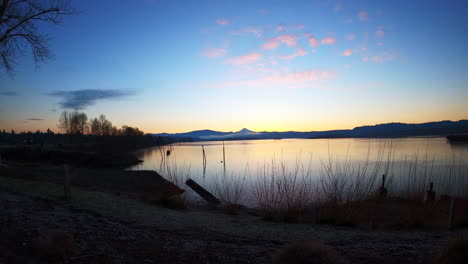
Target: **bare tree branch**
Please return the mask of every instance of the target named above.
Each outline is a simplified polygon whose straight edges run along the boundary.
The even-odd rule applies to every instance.
[[[20,0],[13,2],[9,0],[2,0],[0,7],[0,68],[4,69],[9,76],[14,77],[14,68],[17,58],[24,55],[26,50],[30,49],[36,66],[41,62],[54,57],[52,52],[49,47],[48,36],[44,34],[39,33],[37,25],[42,22],[50,24],[59,24],[63,15],[77,14],[71,9],[69,0]]]

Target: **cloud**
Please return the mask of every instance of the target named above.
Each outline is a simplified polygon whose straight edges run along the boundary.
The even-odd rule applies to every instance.
[[[0,92],[0,96],[20,96],[18,95],[20,94],[15,91],[3,91],[5,92]]]
[[[358,13],[358,17],[360,21],[367,21],[368,19],[368,13],[365,11],[361,11]]]
[[[367,62],[371,61],[377,63],[382,63],[388,61],[392,61],[398,58],[398,53],[394,52],[382,52],[384,53],[371,57],[363,57],[362,60],[363,62]]]
[[[262,58],[262,54],[256,53],[252,53],[250,54],[249,54],[233,58],[230,59],[226,61],[226,63],[236,65],[238,65],[252,63],[261,59]]]
[[[212,58],[216,58],[224,56],[227,52],[226,49],[220,48],[209,48],[204,50],[201,55],[205,57]]]
[[[298,56],[304,56],[308,54],[309,53],[303,50],[304,49],[299,49],[297,52],[289,55],[278,56],[279,59],[289,60],[293,59]]]
[[[356,35],[353,33],[351,34],[346,37],[348,41],[349,40],[351,41],[354,40],[356,37]]]
[[[336,43],[336,39],[333,37],[326,37],[322,39],[321,43],[325,45],[331,45]]]
[[[344,22],[347,23],[352,23],[353,21],[353,19],[351,18],[347,19],[345,19]]]
[[[26,121],[43,121],[46,119],[38,118],[27,118]]]
[[[244,28],[240,31],[247,33],[251,33],[257,36],[257,37],[261,37],[263,33],[263,29],[258,27],[246,27],[248,28]],[[239,32],[233,32],[233,34],[239,34]]]
[[[263,78],[241,81],[223,83],[218,86],[223,87],[232,87],[255,88],[269,87],[280,86],[290,86],[283,88],[302,87],[313,87],[315,82],[333,77],[334,73],[324,70],[312,70],[306,71],[283,74],[279,73],[268,76]]]
[[[353,53],[351,49],[346,49],[342,54],[342,56],[349,56],[353,54],[351,53]]]
[[[62,99],[59,103],[62,108],[67,109],[81,110],[89,106],[94,105],[97,101],[102,100],[106,100],[115,99],[127,96],[133,95],[135,92],[126,92],[117,90],[107,89],[109,90],[89,89],[82,89],[84,90],[66,91],[58,91],[49,93],[49,95],[54,97],[58,97]]]
[[[337,3],[334,8],[334,11],[337,12],[341,11],[343,7],[342,3]]]
[[[224,19],[220,18],[216,20],[216,22],[217,24],[225,26],[230,24],[230,21],[226,19]]]
[[[296,23],[295,28],[299,30],[304,28],[306,26],[303,24],[297,24]]]
[[[377,63],[382,63],[388,61],[392,61],[396,59],[397,58],[397,54],[392,52],[385,52],[379,55],[373,56],[370,60]]]
[[[319,43],[318,39],[312,36],[310,37],[309,38],[309,45],[313,47],[317,47],[319,44]]]
[[[294,46],[297,44],[297,40],[296,36],[292,35],[282,35],[277,37],[269,39],[268,41],[263,44],[261,48],[264,49],[276,49],[279,45],[283,43],[287,45],[288,46]]]
[[[284,31],[285,30],[285,26],[281,25],[278,25],[277,28],[278,31]]]
[[[383,30],[381,29],[377,30],[375,33],[376,37],[381,38],[383,38],[385,34]]]

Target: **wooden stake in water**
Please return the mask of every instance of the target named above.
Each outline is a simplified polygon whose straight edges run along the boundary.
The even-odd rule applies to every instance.
[[[433,182],[430,182],[429,187],[429,191],[428,189],[427,194],[426,203],[433,203],[435,200],[435,192],[433,190]]]
[[[225,154],[225,148],[224,139],[223,142],[223,160],[224,172],[224,176],[226,173],[226,169]]]
[[[204,145],[202,145],[203,162],[203,177],[205,177],[206,171],[206,157],[204,147]]]

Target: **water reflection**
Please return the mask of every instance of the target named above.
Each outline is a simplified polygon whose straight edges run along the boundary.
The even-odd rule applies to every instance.
[[[349,163],[355,170],[367,164],[370,168],[381,160],[391,162],[392,166],[386,171],[397,183],[399,178],[405,176],[405,181],[409,181],[407,175],[415,174],[411,177],[424,174],[425,180],[432,180],[432,177],[448,177],[446,170],[456,160],[457,165],[462,166],[457,169],[467,174],[468,156],[468,144],[448,144],[445,138],[437,137],[417,137],[386,140],[378,139],[297,139],[275,140],[228,141],[224,142],[220,141],[179,143],[170,146],[170,155],[165,155],[167,146],[163,148],[146,149],[138,153],[140,159],[145,162],[132,168],[138,170],[156,170],[162,172],[164,166],[174,166],[180,168],[190,168],[190,177],[205,186],[211,186],[215,180],[226,175],[242,175],[248,174],[252,181],[256,180],[258,170],[275,162],[279,162],[288,169],[292,169],[299,164],[303,167],[310,166],[311,177],[317,179],[324,174],[323,164],[332,162],[341,163]]]

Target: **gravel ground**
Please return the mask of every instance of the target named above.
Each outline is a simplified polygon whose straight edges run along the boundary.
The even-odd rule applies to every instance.
[[[237,216],[227,215],[215,210],[201,209],[173,210],[144,204],[145,214],[139,217],[135,217],[122,211],[104,210],[99,211],[80,208],[58,201],[47,200],[26,195],[0,190],[0,263],[235,263],[271,263],[272,255],[281,247],[292,241],[302,240],[321,241],[335,248],[348,263],[430,263],[436,253],[452,234],[447,231],[379,231],[320,225],[285,224],[265,222],[256,217],[244,212]],[[61,258],[53,259],[41,257],[31,249],[33,239],[47,230],[61,230],[73,234],[79,248],[79,253]]]

